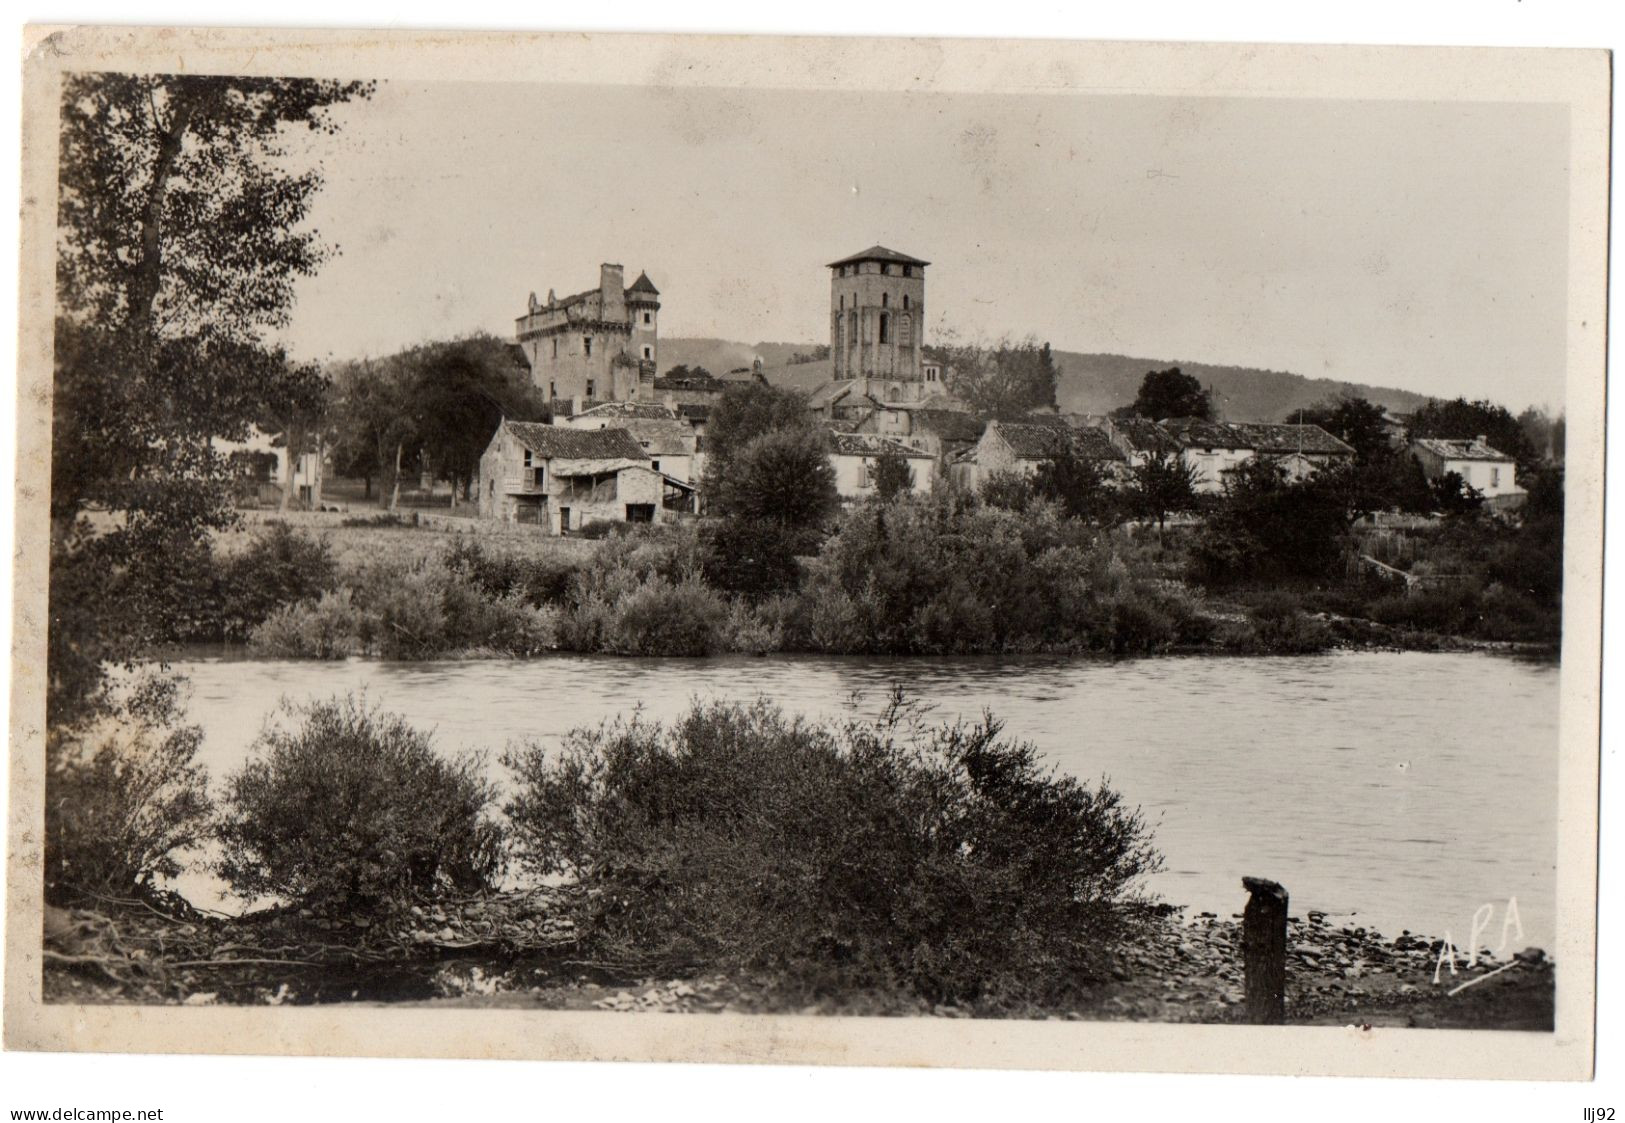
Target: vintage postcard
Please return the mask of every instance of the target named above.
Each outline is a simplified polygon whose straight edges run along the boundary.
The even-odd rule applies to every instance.
[[[1586,1079],[1593,1051],[1610,62],[1606,52],[673,36],[38,28],[25,61],[22,321],[4,1035],[7,1048]]]

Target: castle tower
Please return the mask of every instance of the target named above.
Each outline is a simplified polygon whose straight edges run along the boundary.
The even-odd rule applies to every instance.
[[[636,281],[626,290],[625,297],[632,326],[631,341],[631,355],[641,362],[658,363],[658,313],[660,306],[658,290],[645,272],[640,272]]]
[[[834,379],[875,378],[912,382],[923,382],[922,355],[924,312],[924,269],[929,263],[877,245],[828,265],[832,271],[830,344]]]

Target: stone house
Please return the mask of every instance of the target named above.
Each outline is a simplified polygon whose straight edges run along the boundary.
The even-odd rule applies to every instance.
[[[995,473],[1010,472],[1031,475],[1045,462],[1069,453],[1102,464],[1111,478],[1120,479],[1126,466],[1125,457],[1100,429],[1076,428],[1056,419],[1053,423],[989,421],[975,448],[973,477],[977,487]]]
[[[1454,440],[1439,438],[1417,438],[1412,440],[1410,446],[1428,480],[1435,482],[1453,471],[1467,484],[1492,501],[1507,496],[1523,496],[1527,492],[1516,483],[1516,463],[1514,458],[1489,446],[1485,436],[1480,435],[1470,440]]]
[[[1254,457],[1270,460],[1281,466],[1290,479],[1304,479],[1333,463],[1353,459],[1354,449],[1315,424],[1299,424],[1209,421],[1193,418],[1177,418],[1158,423],[1178,447],[1181,458],[1194,472],[1198,493],[1222,493],[1230,474]]]
[[[893,440],[872,434],[863,434],[831,429],[829,435],[829,460],[834,471],[837,491],[842,501],[853,501],[876,495],[875,474],[876,461],[881,457],[890,454],[904,458],[910,470],[910,488],[917,494],[929,494],[935,482],[934,458],[930,454]]]
[[[659,293],[645,272],[629,287],[624,286],[622,265],[609,263],[601,265],[599,287],[559,298],[550,290],[544,303],[532,292],[526,312],[516,320],[516,338],[528,361],[533,385],[544,392],[546,399],[588,403],[646,397],[652,392],[658,354]]]
[[[853,431],[886,437],[930,454],[934,459],[933,469],[939,478],[948,479],[948,459],[952,454],[975,447],[987,425],[986,419],[968,412],[944,408],[882,406],[872,411],[853,427]]]
[[[600,404],[570,417],[563,423],[574,429],[585,431],[620,428],[630,433],[651,460],[651,468],[684,483],[697,484],[699,477],[696,462],[699,439],[694,426],[673,409],[650,402],[629,401]]]
[[[692,487],[653,469],[649,458],[634,437],[623,428],[581,430],[565,426],[503,420],[480,461],[480,511],[481,517],[543,526],[552,534],[569,533],[593,521],[668,522],[691,493]]]
[[[1138,468],[1153,460],[1166,457],[1176,457],[1181,452],[1178,443],[1156,422],[1146,418],[1136,417],[1119,418],[1105,417],[1100,424],[1100,429],[1123,455],[1129,468]]]

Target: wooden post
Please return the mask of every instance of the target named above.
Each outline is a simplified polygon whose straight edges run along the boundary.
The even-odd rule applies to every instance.
[[[1245,876],[1242,883],[1250,895],[1243,915],[1243,943],[1245,970],[1245,987],[1248,1019],[1251,1024],[1285,1024],[1284,1002],[1286,978],[1286,945],[1288,910],[1288,892],[1275,881]]]

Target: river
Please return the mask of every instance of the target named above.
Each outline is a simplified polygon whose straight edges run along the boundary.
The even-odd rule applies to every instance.
[[[1294,916],[1312,909],[1395,936],[1403,929],[1465,941],[1475,909],[1495,905],[1489,943],[1498,943],[1506,902],[1515,896],[1526,943],[1553,948],[1559,691],[1557,668],[1488,654],[1353,652],[1311,658],[1172,657],[1122,662],[1070,659],[719,658],[700,660],[559,656],[533,660],[411,663],[263,661],[216,655],[172,662],[192,683],[190,716],[206,730],[202,757],[215,784],[244,761],[263,722],[284,698],[295,703],[354,691],[430,730],[441,750],[486,748],[494,759],[511,740],[555,743],[567,732],[641,707],[649,718],[671,719],[697,698],[770,699],[789,710],[830,716],[879,713],[897,683],[944,720],[995,712],[1009,735],[1033,741],[1056,767],[1089,781],[1105,776],[1152,824],[1167,866],[1149,885],[1168,901],[1227,915],[1242,908],[1242,875],[1270,877],[1289,889]],[[200,903],[219,907],[217,882],[190,874],[180,887]]]

